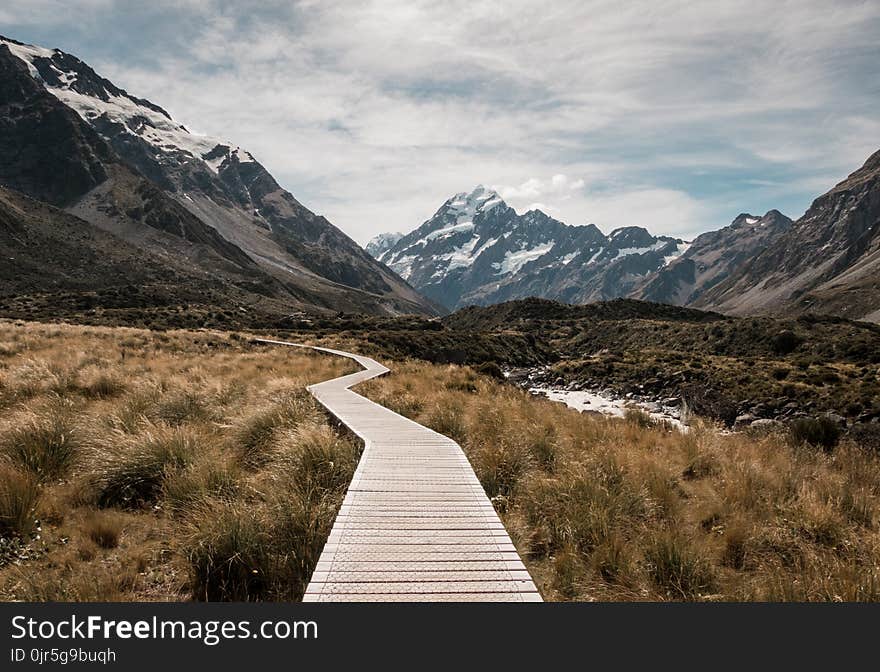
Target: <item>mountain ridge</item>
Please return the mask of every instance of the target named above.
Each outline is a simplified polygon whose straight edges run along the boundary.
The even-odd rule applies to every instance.
[[[470,305],[490,305],[533,296],[578,304],[625,297],[740,315],[769,314],[786,309],[796,314],[815,312],[880,322],[880,150],[871,155],[861,167],[817,199],[797,222],[773,208],[761,216],[742,212],[727,226],[701,234],[689,242],[667,236],[655,236],[641,226],[618,227],[606,235],[592,225],[570,227],[535,209],[519,215],[494,192],[483,187],[454,195],[428,220],[377,256],[426,294],[453,310]],[[498,245],[498,241],[512,237],[516,245]],[[454,209],[454,203],[466,204],[463,214]],[[484,213],[483,203],[490,204],[491,213]]]
[[[654,236],[642,227],[619,227],[606,236],[593,224],[567,225],[536,208],[519,215],[493,190],[480,184],[470,192],[461,192],[451,197],[423,224],[380,254],[378,258],[429,297],[452,309],[471,304],[483,305],[535,295],[571,302],[616,298],[625,294],[643,274],[660,266],[686,249],[685,241],[667,236]]]
[[[235,145],[204,136],[196,136],[156,104],[125,92],[74,56],[0,37],[0,87],[5,105],[0,106],[0,149],[17,159],[0,168],[0,184],[65,209],[123,239],[151,250],[167,245],[199,267],[208,247],[225,261],[254,273],[256,279],[268,277],[276,297],[296,310],[349,311],[391,315],[409,313],[432,315],[442,311],[382,265],[377,263],[347,235],[300,204],[247,151]],[[156,239],[155,228],[176,239]]]

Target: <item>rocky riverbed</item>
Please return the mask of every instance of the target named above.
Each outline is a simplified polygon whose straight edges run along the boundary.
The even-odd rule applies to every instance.
[[[599,381],[567,381],[557,375],[549,367],[526,369],[514,369],[505,373],[509,381],[532,392],[563,403],[580,411],[588,411],[623,417],[627,408],[634,408],[644,411],[657,420],[664,421],[678,427],[686,427],[691,410],[685,398],[672,386],[662,386],[659,390],[649,379],[642,383],[623,385],[604,385]],[[724,423],[736,431],[751,428],[769,430],[780,428],[795,419],[822,416],[831,420],[843,430],[852,425],[843,415],[832,412],[818,412],[809,401],[804,403],[794,401],[770,404],[757,400],[743,399],[737,405],[737,412]],[[859,424],[866,422],[879,422],[876,418],[860,418]]]

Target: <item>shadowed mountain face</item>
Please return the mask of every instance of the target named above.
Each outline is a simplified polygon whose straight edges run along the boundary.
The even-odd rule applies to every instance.
[[[880,150],[859,169],[814,202],[807,212],[780,236],[753,257],[744,262],[730,277],[699,297],[693,304],[735,314],[768,313],[781,311],[830,313],[852,318],[880,321]]]
[[[606,236],[595,225],[569,226],[536,209],[519,216],[493,190],[480,186],[471,192],[457,194],[444,203],[433,217],[380,254],[379,258],[427,296],[451,308],[473,304],[486,305],[511,299],[538,296],[577,303],[582,303],[627,295],[643,277],[661,267],[685,249],[684,241],[663,236],[656,237],[641,227],[623,227]]]
[[[0,151],[6,159],[0,166],[0,184],[65,210],[147,252],[173,257],[175,263],[216,276],[221,283],[226,272],[246,275],[289,310],[345,311],[378,314],[437,314],[438,309],[322,217],[301,206],[247,151],[222,141],[192,134],[160,107],[120,89],[73,56],[0,38]]]
[[[705,233],[697,237],[680,257],[651,274],[633,294],[636,298],[675,305],[691,305],[704,293],[737,271],[741,266],[763,250],[791,227],[791,220],[776,210],[771,210],[762,217],[744,213],[739,215],[730,225],[719,230]]]

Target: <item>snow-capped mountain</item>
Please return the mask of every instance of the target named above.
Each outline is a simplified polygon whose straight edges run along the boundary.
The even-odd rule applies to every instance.
[[[159,106],[119,88],[72,55],[0,38],[0,145],[4,159],[0,168],[0,184],[59,207],[138,246],[167,254],[182,255],[181,264],[208,267],[210,273],[233,272],[239,282],[248,282],[294,308],[390,314],[407,313],[436,313],[437,308],[374,259],[326,219],[309,211],[278,183],[252,155],[233,143],[192,133]]]
[[[648,277],[642,285],[633,293],[634,297],[650,301],[679,305],[691,305],[708,290],[723,281],[745,263],[768,247],[780,236],[791,228],[792,220],[776,210],[771,210],[761,217],[745,213],[738,215],[729,226],[699,235],[683,254]]]
[[[386,251],[391,248],[402,238],[404,234],[395,232],[396,233],[382,233],[372,238],[364,247],[365,251],[373,257],[377,259]]]
[[[380,255],[380,259],[428,297],[450,308],[473,304],[487,304],[530,296],[538,296],[573,302],[585,302],[627,295],[646,275],[670,262],[686,249],[685,241],[663,236],[658,237],[639,227],[620,228],[606,236],[595,225],[569,226],[538,210],[532,210],[521,215],[505,203],[495,191],[481,185],[470,192],[458,193],[443,204],[434,216]]]

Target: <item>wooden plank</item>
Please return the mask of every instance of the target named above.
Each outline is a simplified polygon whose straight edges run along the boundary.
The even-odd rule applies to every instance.
[[[321,352],[350,358],[363,367],[361,371],[308,387],[317,401],[364,442],[364,451],[305,594],[304,601],[541,601],[541,597],[458,443],[353,392],[349,387],[389,372],[388,368],[370,358],[333,349],[314,347]],[[260,339],[259,342],[297,347],[312,347],[293,343]]]

